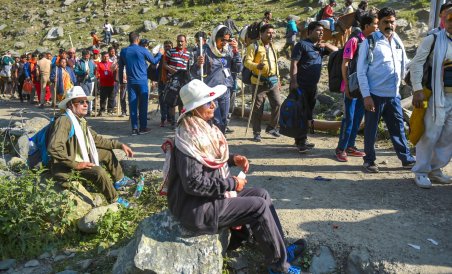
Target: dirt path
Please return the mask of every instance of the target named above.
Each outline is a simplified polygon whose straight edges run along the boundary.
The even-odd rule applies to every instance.
[[[251,142],[251,129],[244,138],[246,120],[235,118],[231,123],[234,133],[227,135],[231,152],[246,155],[251,161],[250,173],[247,178],[250,186],[266,187],[273,199],[289,239],[307,238],[312,246],[326,245],[331,248],[339,265],[344,264],[349,253],[354,247],[368,247],[372,260],[386,272],[401,273],[452,273],[452,219],[450,215],[452,208],[452,185],[436,185],[430,190],[423,190],[416,187],[412,180],[413,176],[409,170],[404,170],[388,142],[379,142],[377,150],[377,163],[381,163],[381,172],[377,174],[364,173],[361,167],[362,159],[352,157],[348,163],[337,162],[332,155],[337,142],[337,137],[320,134],[311,135],[310,139],[317,147],[308,154],[299,154],[293,145],[293,139],[282,137],[277,139],[263,133],[263,143]],[[132,159],[124,159],[130,165],[134,165],[139,169],[161,169],[163,161],[160,145],[164,138],[173,134],[171,129],[158,127],[159,113],[148,122],[153,131],[149,135],[130,136],[130,125],[127,118],[109,117],[89,118],[89,123],[97,132],[130,144],[136,153],[136,157]],[[0,127],[6,126],[12,112],[18,110],[21,106],[18,102],[0,101]],[[49,109],[42,111],[29,105],[24,105],[30,110],[52,114]],[[319,175],[332,181],[319,181],[312,179]],[[440,243],[436,246],[427,241],[429,237]],[[420,245],[420,250],[412,249],[408,244]],[[363,148],[362,139],[360,135],[357,146]],[[445,170],[452,175],[452,164]],[[25,116],[31,117],[37,114],[26,113]],[[150,109],[155,110],[157,105],[151,105]],[[232,173],[238,173],[238,169],[233,169]]]

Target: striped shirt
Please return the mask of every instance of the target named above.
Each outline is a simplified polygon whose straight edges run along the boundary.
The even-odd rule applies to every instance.
[[[181,50],[177,48],[172,48],[166,52],[166,56],[167,64],[177,70],[186,70],[188,69],[188,65],[191,57],[191,53],[187,49]]]

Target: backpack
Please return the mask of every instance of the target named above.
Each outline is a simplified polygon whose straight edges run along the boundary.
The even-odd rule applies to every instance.
[[[30,139],[34,143],[37,148],[33,153],[28,155],[27,163],[30,168],[33,168],[40,163],[44,166],[48,166],[50,158],[48,154],[47,146],[49,141],[49,129],[52,128],[55,122],[55,118],[52,118],[50,123],[33,135]],[[68,140],[73,137],[75,133],[74,127],[71,123],[71,129],[69,133]]]
[[[252,72],[251,70],[247,68],[243,65],[242,72],[242,82],[245,84],[251,85],[252,84],[251,82]],[[254,42],[255,49],[254,56],[256,55],[258,50],[258,46],[257,42]],[[244,56],[242,64],[243,63],[244,65],[245,59],[244,61],[245,57]]]
[[[159,63],[157,64],[153,64],[151,62],[147,69],[147,78],[152,81],[156,82],[159,81]]]
[[[328,67],[328,80],[329,90],[330,92],[339,93],[341,92],[340,89],[342,81],[342,70],[341,70],[343,58],[343,48],[342,48],[337,51],[331,53],[330,52],[327,69]]]
[[[303,91],[299,88],[295,91],[291,91],[288,96],[284,101],[281,106],[280,110],[279,125],[280,126],[279,133],[286,136],[294,138],[298,137],[301,133],[306,131],[308,127],[306,123],[306,108],[303,104],[303,100],[301,98]]]
[[[315,17],[316,22],[317,21],[321,21],[322,19],[325,7],[322,7],[317,13]]]
[[[183,70],[179,70],[171,76],[167,83],[163,92],[163,102],[169,106],[170,107],[174,107],[178,105],[182,105],[182,102],[180,98],[180,90],[184,85],[190,81],[188,73],[188,71]]]
[[[354,54],[353,59],[349,62],[347,72],[347,77],[348,79],[350,96],[353,98],[362,98],[362,95],[359,89],[359,86],[357,76],[357,63],[359,52],[359,47],[363,40],[357,33],[356,35],[352,35],[349,40],[356,37],[358,40],[358,47]]]
[[[248,26],[248,27],[247,31],[246,36],[252,40],[255,40],[259,38],[260,36],[260,24],[259,22],[255,22]]]

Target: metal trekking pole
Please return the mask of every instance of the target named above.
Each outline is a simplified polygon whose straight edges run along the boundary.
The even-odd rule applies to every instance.
[[[203,43],[202,45],[203,41],[203,38],[200,34],[199,41],[199,49],[200,55],[198,56],[202,56],[203,52],[202,51]],[[203,69],[204,63],[200,68],[200,80],[203,81]]]
[[[262,75],[262,70],[259,70],[257,81],[256,87],[255,88],[250,112],[246,129],[245,133],[245,137],[246,137],[248,129],[250,125],[251,120],[253,111],[256,98],[258,89],[260,83],[261,73]]]

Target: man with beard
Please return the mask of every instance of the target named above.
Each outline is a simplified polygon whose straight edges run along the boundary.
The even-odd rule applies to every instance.
[[[324,43],[322,40],[323,34],[323,25],[318,22],[311,22],[308,26],[308,35],[307,39],[299,41],[295,46],[292,52],[290,74],[291,79],[290,86],[290,92],[297,92],[301,95],[299,99],[302,103],[305,112],[302,118],[304,120],[304,124],[307,125],[308,121],[313,119],[313,110],[316,103],[317,89],[317,85],[320,79],[322,63],[322,57],[329,54],[329,52],[337,51],[338,48],[328,43]],[[295,143],[300,153],[305,153],[316,145],[307,141],[307,127],[300,132],[300,135],[295,138]]]
[[[376,31],[363,42],[360,47],[357,65],[357,74],[360,90],[364,99],[365,115],[364,148],[365,153],[363,166],[366,171],[373,173],[378,173],[379,169],[376,163],[375,146],[378,124],[382,116],[388,129],[395,150],[399,159],[401,160],[403,168],[411,169],[415,163],[415,159],[411,153],[406,139],[405,132],[399,87],[406,71],[406,66],[408,59],[402,41],[395,32],[395,28],[396,14],[394,9],[390,8],[383,8],[378,13],[378,25],[379,31]]]

